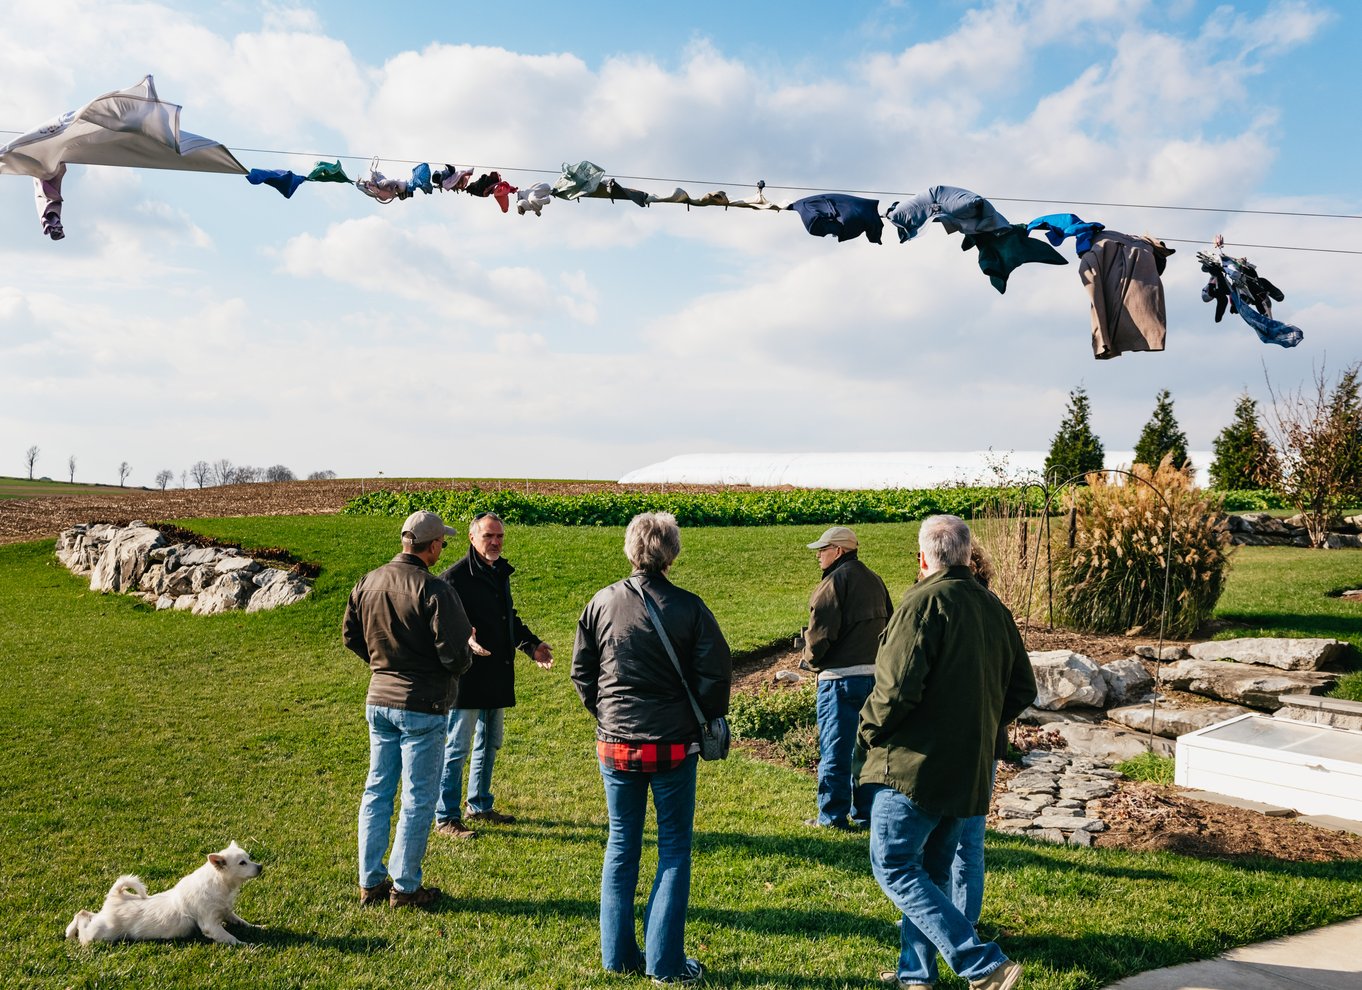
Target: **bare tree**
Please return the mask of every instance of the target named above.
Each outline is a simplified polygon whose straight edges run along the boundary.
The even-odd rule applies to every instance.
[[[28,448],[26,452],[26,462],[29,480],[33,480],[34,472],[34,466],[41,450],[36,444]]]
[[[280,464],[276,464],[265,470],[265,480],[269,482],[279,482],[292,481],[296,480],[296,476],[287,466]]]
[[[213,473],[216,485],[227,485],[235,483],[236,468],[229,459],[221,458],[214,463],[213,468]]]
[[[123,487],[131,471],[130,465],[126,461],[122,461],[119,466],[118,470],[119,480],[119,486]]]
[[[169,483],[174,477],[174,472],[168,469],[162,469],[155,475],[155,482],[160,489],[164,491]]]
[[[185,470],[181,470],[179,477],[179,486],[182,490],[187,488],[188,475]]]
[[[1272,400],[1271,423],[1280,452],[1283,471],[1280,492],[1286,501],[1301,513],[1313,547],[1324,547],[1328,528],[1350,501],[1362,494],[1354,463],[1359,440],[1355,397],[1347,394],[1355,385],[1361,365],[1355,363],[1344,370],[1337,384],[1331,389],[1323,366],[1315,371],[1313,382],[1288,393],[1276,393],[1267,382]]]
[[[76,459],[75,455],[69,455],[68,462],[69,482],[73,484],[74,482],[74,475],[76,467]]]
[[[203,488],[211,479],[213,474],[213,470],[209,463],[203,460],[199,460],[193,464],[189,470],[189,475],[195,482],[198,488]]]
[[[323,470],[319,471],[315,471],[309,474],[307,480],[332,480],[336,478],[336,472],[332,470]]]
[[[246,465],[241,465],[236,468],[233,475],[234,483],[241,484],[246,484],[253,483],[259,480],[262,473],[261,469],[256,468]]]

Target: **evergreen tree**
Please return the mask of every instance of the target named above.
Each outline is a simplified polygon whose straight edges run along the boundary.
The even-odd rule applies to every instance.
[[[1180,470],[1190,466],[1187,450],[1187,441],[1174,416],[1170,390],[1162,389],[1156,398],[1156,406],[1149,421],[1145,425],[1137,442],[1134,453],[1134,461],[1156,469],[1165,455],[1172,454],[1172,466]]]
[[[1343,448],[1341,455],[1344,465],[1342,475],[1343,483],[1351,498],[1355,498],[1362,493],[1362,390],[1358,366],[1354,365],[1343,372],[1331,396],[1329,414],[1339,425],[1339,434]]]
[[[1280,475],[1280,462],[1275,449],[1260,423],[1256,401],[1246,394],[1237,400],[1232,423],[1222,430],[1213,442],[1214,456],[1209,472],[1212,487],[1220,490],[1269,488],[1276,482]]]
[[[1102,470],[1104,463],[1104,449],[1101,441],[1091,430],[1089,400],[1083,387],[1079,386],[1070,393],[1068,409],[1052,442],[1043,470],[1046,480],[1053,482],[1062,482],[1088,472]]]

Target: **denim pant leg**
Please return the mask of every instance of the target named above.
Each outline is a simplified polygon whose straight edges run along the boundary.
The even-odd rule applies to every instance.
[[[395,889],[408,894],[421,886],[422,864],[434,817],[440,784],[443,746],[447,724],[447,716],[393,709],[401,727],[402,799],[389,865]]]
[[[637,939],[634,917],[634,897],[637,886],[649,781],[646,773],[614,770],[600,765],[609,819],[609,829],[602,870],[600,916],[602,962],[605,970],[617,972],[641,972],[643,962]]]
[[[932,982],[935,978],[935,946],[957,974],[969,980],[983,979],[1007,960],[995,942],[981,943],[967,919],[957,910],[948,895],[950,865],[956,848],[961,820],[932,815],[892,787],[874,786],[870,849],[873,872],[882,889],[904,916],[898,976],[907,981]]]
[[[462,786],[464,769],[471,747],[479,709],[451,709],[448,715],[447,734],[443,755],[444,763],[436,812],[437,819],[442,822],[462,818]]]
[[[695,804],[698,755],[693,754],[674,770],[650,775],[657,822],[658,867],[644,917],[646,965],[647,974],[662,978],[680,975],[686,960],[684,938],[691,879],[691,852]]]
[[[848,775],[850,778],[850,767],[851,753],[859,726],[859,714],[874,688],[875,680],[873,676],[866,675],[843,678],[844,692],[844,712],[848,728],[847,732],[850,742],[848,746]],[[860,827],[868,827],[870,822],[870,802],[863,789],[852,781],[851,786],[850,819]]]
[[[370,750],[370,764],[358,816],[359,884],[364,887],[378,886],[389,875],[383,857],[387,850],[393,809],[401,771],[400,730],[388,717],[391,710],[384,707],[366,705],[366,720],[369,726]]]
[[[495,759],[504,737],[504,708],[479,710],[469,767],[467,805],[472,812],[485,813],[493,809],[494,796],[490,788]]]
[[[820,755],[817,775],[818,821],[821,825],[844,826],[852,806],[851,759],[861,704],[852,706],[847,681],[870,680],[873,688],[873,678],[830,678],[817,681],[816,712],[819,733]]]
[[[956,907],[976,928],[981,915],[985,877],[984,845],[986,816],[977,816],[963,820],[962,826],[951,869],[951,897]],[[996,781],[996,765],[995,761],[991,779]]]

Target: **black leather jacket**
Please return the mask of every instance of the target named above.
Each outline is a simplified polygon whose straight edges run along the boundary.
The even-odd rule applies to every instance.
[[[603,589],[594,596],[579,619],[570,676],[585,705],[597,720],[597,739],[616,742],[687,742],[699,739],[699,727],[680,680],[634,588],[625,579]],[[730,650],[712,613],[697,595],[674,586],[664,575],[636,572],[655,604],[706,721],[727,713],[732,669]]]

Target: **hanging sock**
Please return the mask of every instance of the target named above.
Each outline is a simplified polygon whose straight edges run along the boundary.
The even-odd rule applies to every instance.
[[[765,184],[764,180],[759,180],[757,184],[757,193],[753,196],[731,202],[729,205],[734,208],[781,211],[792,207],[775,203],[766,199],[764,192]]]
[[[952,186],[934,186],[908,200],[891,204],[886,216],[898,229],[900,243],[913,239],[927,221],[940,222],[948,233],[962,232],[967,235],[996,231],[1010,226],[1009,222],[985,199],[972,191]]]
[[[55,242],[65,237],[61,216],[63,200],[61,189],[63,179],[66,173],[66,163],[60,163],[55,173],[47,178],[34,177],[34,188],[37,211],[39,216],[42,233]]]
[[[285,170],[273,170],[251,169],[247,174],[247,180],[253,185],[265,184],[279,191],[287,200],[307,178]]]
[[[1043,230],[1047,239],[1052,246],[1059,247],[1067,237],[1074,237],[1076,255],[1080,258],[1090,250],[1095,234],[1105,229],[1104,224],[1095,222],[1086,222],[1072,213],[1046,215],[1032,220],[1027,226],[1028,231],[1039,229]]]
[[[339,160],[334,163],[318,161],[306,177],[306,181],[317,182],[337,182],[349,184],[351,181],[345,173]]]
[[[517,192],[517,188],[504,180],[495,184],[490,191],[490,195],[495,199],[503,213],[507,213],[509,208],[509,196]]]
[[[517,190],[517,204],[516,208],[519,216],[531,211],[537,216],[542,216],[542,210],[553,198],[551,188],[547,182],[539,182],[530,187]]]
[[[880,216],[877,201],[844,194],[821,194],[796,200],[789,208],[798,213],[808,232],[817,237],[835,235],[839,242],[850,240],[864,234],[869,241],[876,244],[882,243],[883,221]]]
[[[594,192],[605,177],[605,171],[599,166],[585,160],[574,165],[562,164],[562,175],[552,187],[552,192],[556,197],[574,200]]]
[[[1017,224],[998,230],[987,231],[964,236],[961,246],[962,250],[978,249],[978,266],[990,279],[991,284],[1001,294],[1006,292],[1008,278],[1014,270],[1024,264],[1033,263],[1064,265],[1068,263],[1053,247],[1041,240],[1029,237],[1025,225]]]
[[[1289,348],[1296,346],[1303,340],[1304,333],[1300,328],[1275,319],[1272,315],[1272,301],[1284,301],[1284,292],[1258,272],[1255,266],[1245,258],[1238,258],[1224,254],[1224,235],[1216,235],[1211,252],[1197,252],[1202,267],[1210,278],[1202,292],[1203,302],[1216,301],[1216,322],[1220,321],[1227,304],[1230,312],[1238,314],[1255,332],[1261,341]]]
[[[1111,230],[1104,230],[1094,235],[1091,248],[1080,260],[1079,275],[1090,296],[1093,352],[1096,359],[1110,359],[1126,352],[1164,350],[1167,329],[1165,294],[1161,279],[1167,257],[1175,251],[1152,237],[1130,235]]]

